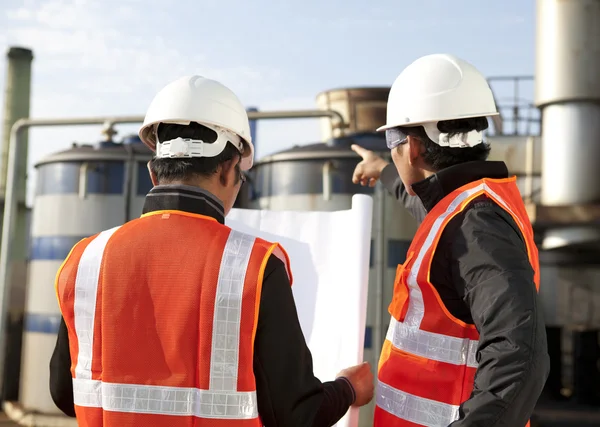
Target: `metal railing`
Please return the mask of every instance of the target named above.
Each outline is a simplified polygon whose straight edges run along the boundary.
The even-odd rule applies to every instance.
[[[494,135],[520,135],[524,136],[539,135],[541,132],[540,126],[541,118],[540,110],[533,104],[533,90],[534,76],[527,76],[520,75],[516,76],[499,76],[491,77],[487,79],[494,93],[498,110],[499,110],[502,124],[499,130],[495,125]],[[527,90],[527,85],[531,85],[531,90]]]

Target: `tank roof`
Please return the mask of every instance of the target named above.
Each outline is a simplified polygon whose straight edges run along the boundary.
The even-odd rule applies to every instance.
[[[17,46],[12,46],[14,47],[10,47],[7,51],[7,57],[13,59],[27,59],[32,60],[33,58],[33,52],[31,49],[23,47]]]
[[[282,161],[336,158],[355,158],[359,156],[350,149],[351,144],[356,144],[373,151],[382,152],[388,152],[385,142],[385,136],[381,133],[363,133],[333,139],[327,143],[322,142],[303,145],[297,145],[290,148],[261,158],[256,165]]]
[[[392,86],[360,86],[358,87],[344,87],[334,88],[326,90],[321,91],[315,96],[319,97],[318,96],[326,93],[347,92],[374,92],[372,91],[382,92],[386,91],[389,92]]]
[[[70,149],[51,154],[38,162],[35,167],[50,163],[65,162],[98,161],[126,161],[133,155],[135,159],[146,160],[150,160],[152,153],[144,144],[115,144],[111,146],[106,146],[98,147],[86,144],[75,145]]]

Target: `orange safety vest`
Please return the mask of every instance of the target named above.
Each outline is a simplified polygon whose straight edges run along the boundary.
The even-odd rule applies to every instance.
[[[452,218],[461,212],[476,198],[482,195],[487,196],[511,215],[524,237],[530,262],[535,274],[534,278],[535,286],[539,289],[539,270],[538,253],[533,236],[533,231],[514,177],[506,179],[484,179],[470,183],[454,191],[442,199],[427,215],[414,236],[404,264],[398,267],[395,280],[393,300],[389,308],[391,319],[379,362],[374,427],[410,427],[417,426],[446,427],[459,418],[459,406],[471,396],[477,365],[476,355],[478,346],[479,333],[474,325],[464,323],[449,313],[435,288],[430,281],[430,266],[443,231]]]
[[[80,427],[119,426],[185,427],[198,426],[261,426],[257,405],[256,386],[253,370],[253,352],[264,269],[271,254],[279,255],[290,272],[287,254],[280,246],[231,229],[209,217],[178,211],[157,211],[81,241],[73,248],[57,274],[56,287],[58,300],[68,331],[72,363],[73,391],[77,420]]]

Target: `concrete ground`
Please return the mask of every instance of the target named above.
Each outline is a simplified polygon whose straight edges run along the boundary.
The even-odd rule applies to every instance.
[[[24,411],[17,402],[5,402],[3,406],[4,413],[0,413],[0,427],[16,426],[31,427],[77,427],[76,419],[63,416],[43,415]]]
[[[1,413],[0,414],[0,427],[18,426],[18,424],[9,419],[5,414]]]
[[[600,426],[600,408],[575,405],[571,403],[559,403],[555,402],[549,403],[543,402],[536,408],[535,415],[532,419],[531,427],[596,427]],[[4,407],[5,413],[0,412],[0,427],[18,426],[37,427],[77,427],[77,423],[74,419],[60,416],[47,416],[36,414],[26,413],[16,404],[12,402],[5,402]]]

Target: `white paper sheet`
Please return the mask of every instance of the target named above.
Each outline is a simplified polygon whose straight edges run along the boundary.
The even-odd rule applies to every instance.
[[[270,211],[262,210],[233,209],[227,217],[226,224],[236,230],[251,234],[282,245],[290,257],[294,282],[292,289],[304,335],[313,357],[315,375],[322,381],[332,380],[341,369],[361,363],[363,359],[364,337],[366,318],[371,229],[373,202],[371,197],[366,195],[353,195],[351,210],[327,212]],[[358,423],[358,411],[353,409],[336,426],[341,427],[356,427]]]

